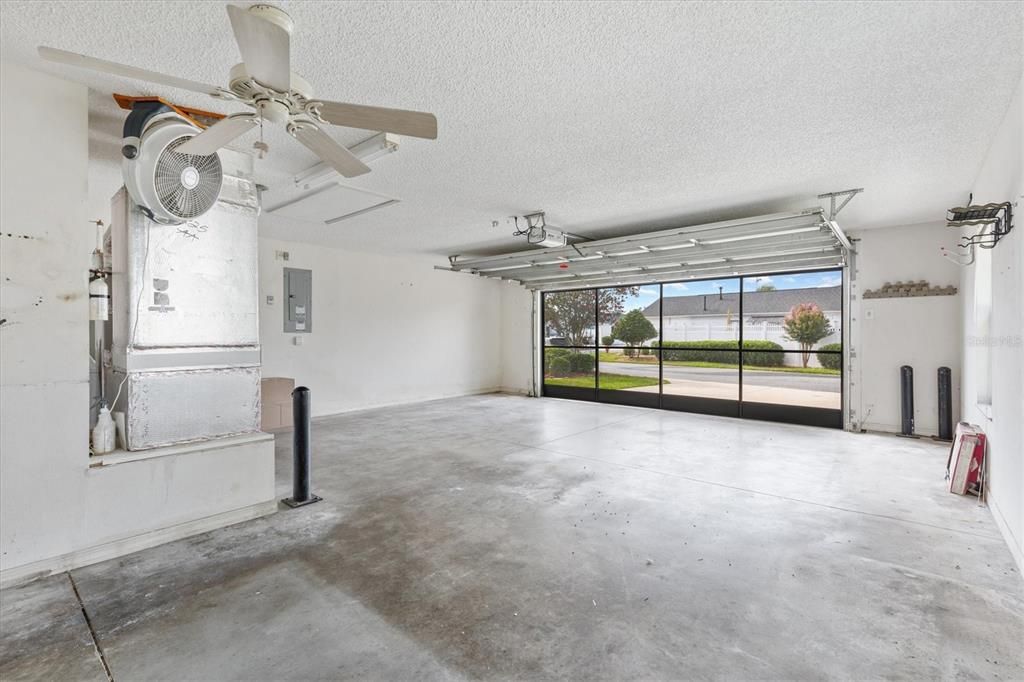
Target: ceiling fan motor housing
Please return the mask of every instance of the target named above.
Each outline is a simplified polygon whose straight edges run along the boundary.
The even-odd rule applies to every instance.
[[[132,111],[125,122],[122,145],[122,170],[126,188],[137,205],[155,222],[171,225],[183,223],[196,218],[207,212],[217,202],[224,177],[218,153],[199,155],[176,152],[176,148],[201,131],[197,127],[167,106],[157,102],[140,102]]]

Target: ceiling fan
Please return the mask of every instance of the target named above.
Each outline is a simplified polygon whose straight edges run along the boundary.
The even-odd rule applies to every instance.
[[[40,56],[50,61],[202,93],[216,98],[244,103],[254,109],[253,113],[234,114],[222,119],[180,146],[177,152],[208,156],[259,124],[262,119],[286,125],[287,132],[345,177],[359,176],[371,169],[325,132],[320,125],[327,124],[433,139],[437,137],[436,117],[429,113],[329,101],[313,97],[311,84],[290,69],[290,35],[294,25],[290,16],[279,8],[266,4],[256,4],[246,9],[229,3],[227,12],[243,61],[230,69],[228,87],[224,88],[44,46],[39,47]]]

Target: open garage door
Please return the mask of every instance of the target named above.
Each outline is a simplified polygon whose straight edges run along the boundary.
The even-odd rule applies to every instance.
[[[542,293],[543,394],[548,396],[841,428],[843,372],[842,333],[843,306],[842,269],[824,270],[547,292]]]
[[[450,266],[444,269],[517,282],[533,290],[549,291],[639,284],[842,267],[849,244],[838,225],[825,217],[823,209],[815,208],[800,212],[780,213],[738,220],[683,227],[637,235],[592,241],[579,241],[563,247],[534,249],[496,256],[473,258],[452,257]]]
[[[450,270],[517,282],[541,293],[542,394],[551,396],[842,428],[842,368],[843,270],[850,244],[836,223],[827,219],[820,207],[806,210],[728,221],[480,258],[451,258]]]

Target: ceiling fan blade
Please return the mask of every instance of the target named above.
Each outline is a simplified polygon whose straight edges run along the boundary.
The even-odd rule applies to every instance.
[[[39,46],[38,51],[41,57],[49,61],[138,80],[165,85],[215,96],[219,95],[220,89],[215,86],[113,62],[44,46]]]
[[[234,34],[243,60],[249,75],[261,84],[280,92],[291,91],[290,53],[290,35],[285,29],[238,6],[229,4],[227,9]]]
[[[178,153],[198,155],[210,155],[259,124],[256,116],[247,114],[222,119],[175,149]]]
[[[345,177],[353,177],[364,174],[370,171],[368,167],[347,149],[339,144],[319,128],[307,123],[289,126],[289,132],[301,143],[315,153],[318,157]]]
[[[437,121],[435,116],[429,113],[328,101],[321,101],[316,110],[324,120],[334,125],[364,129],[430,139],[437,139]]]

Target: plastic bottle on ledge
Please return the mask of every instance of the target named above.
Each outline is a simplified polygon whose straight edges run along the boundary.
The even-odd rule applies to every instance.
[[[92,448],[94,454],[106,454],[115,450],[115,425],[110,413],[109,408],[104,405],[99,412],[97,423],[92,432]]]

